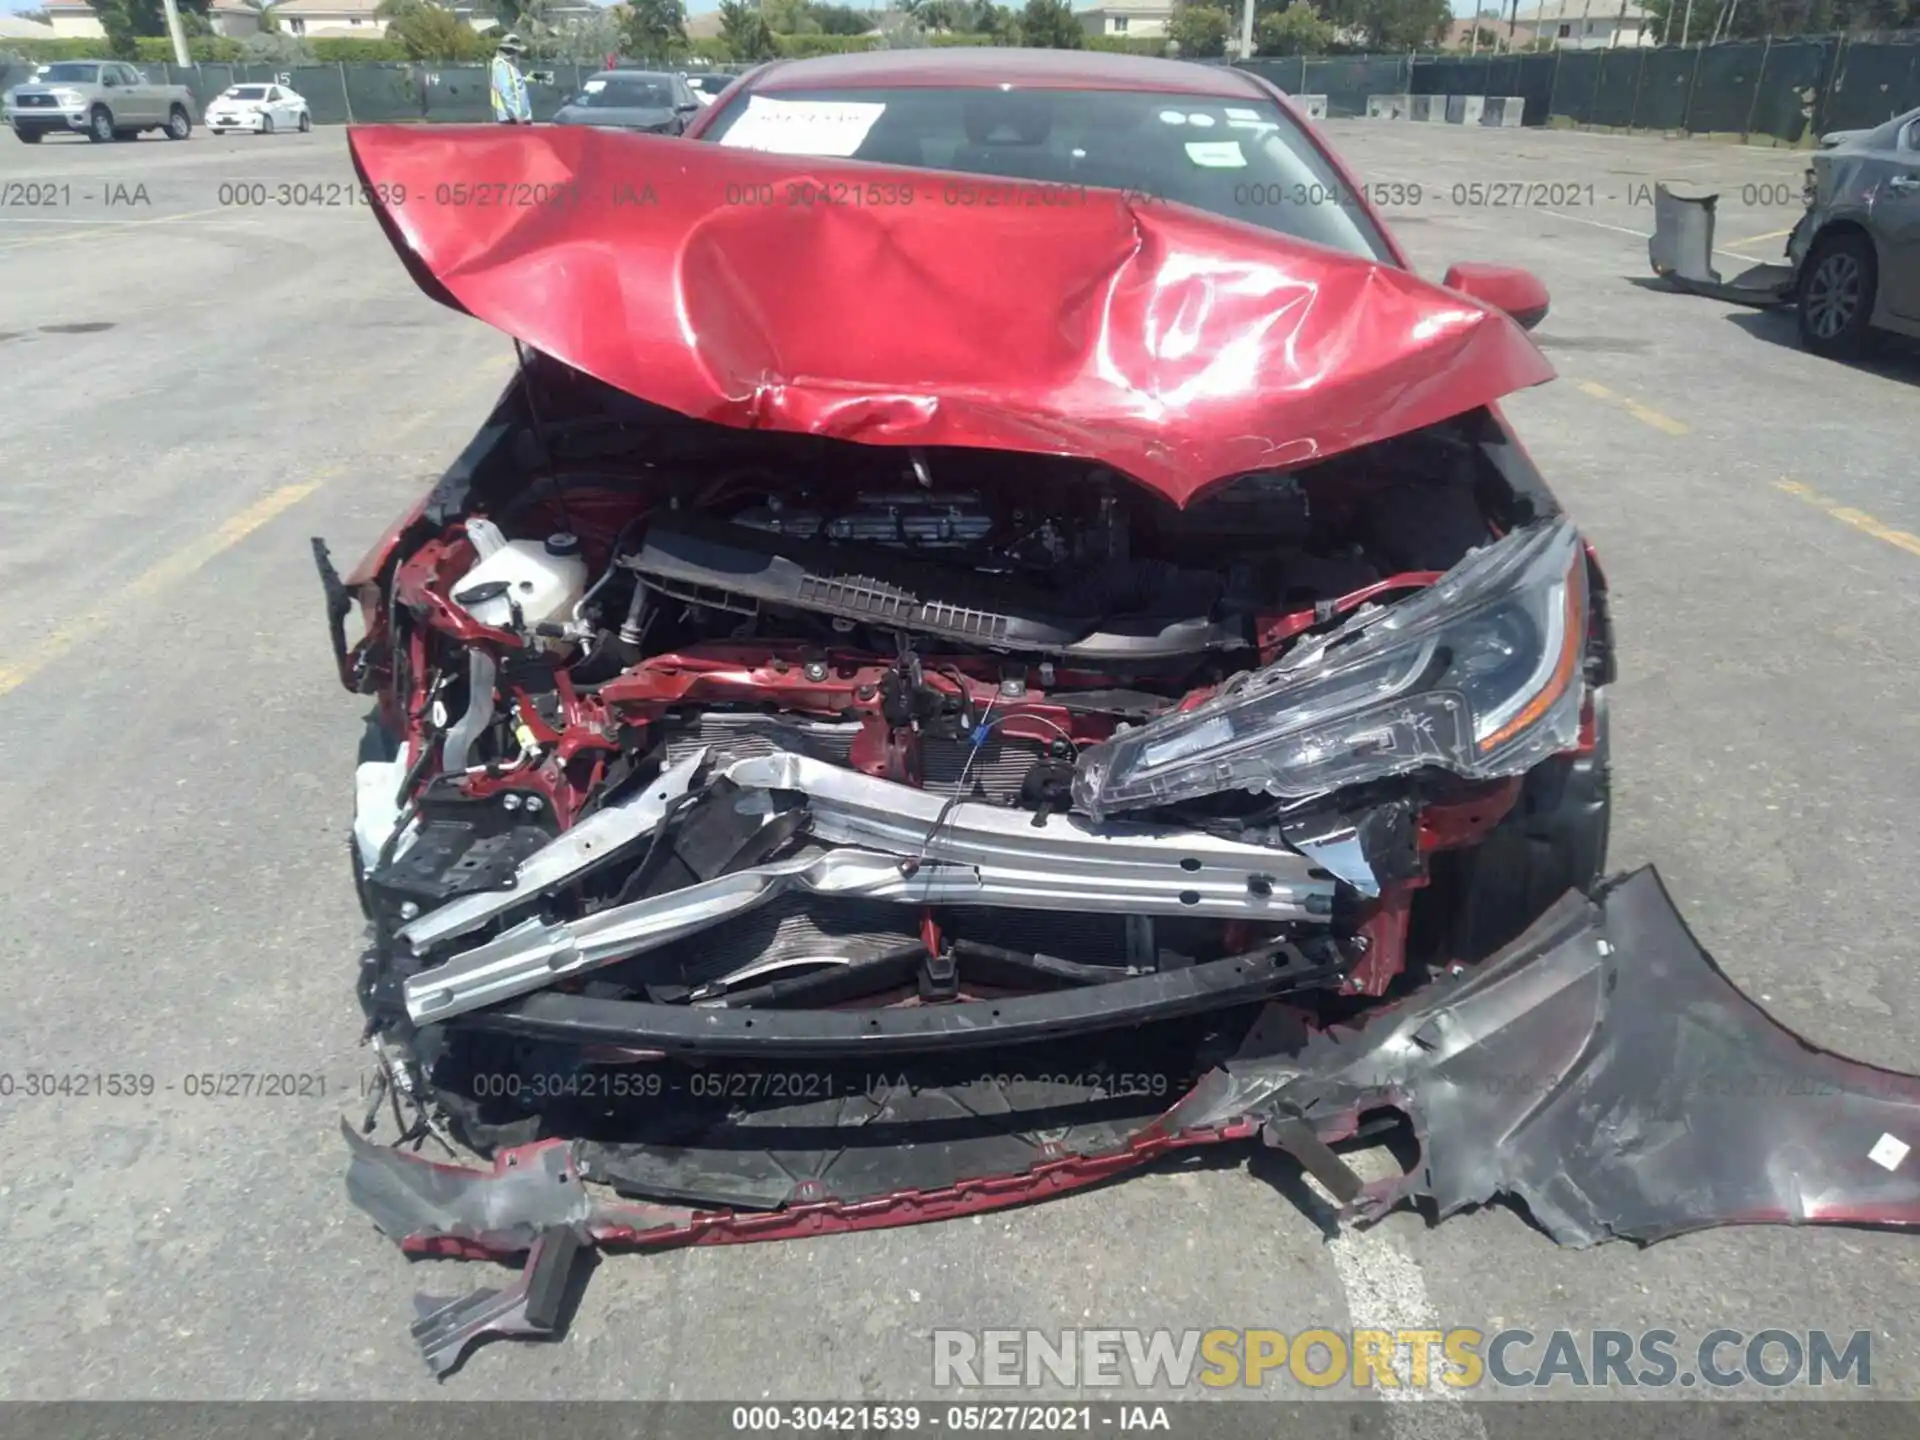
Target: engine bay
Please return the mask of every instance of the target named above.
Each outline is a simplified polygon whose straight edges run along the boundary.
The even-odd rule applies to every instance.
[[[1038,1033],[1061,1035],[1306,989],[1376,997],[1407,967],[1410,892],[1425,884],[1425,856],[1472,843],[1513,807],[1518,782],[1423,770],[1406,781],[1302,797],[1223,783],[1176,802],[1096,816],[1075,800],[1091,759],[1124,740],[1180,725],[1408,601],[1536,515],[1534,497],[1509,484],[1473,417],[1310,466],[1236,476],[1184,509],[1103,467],[1071,458],[865,445],[706,426],[608,392],[568,393],[565,374],[533,405],[496,417],[372,566],[341,582],[322,556],[344,679],[380,701],[361,764],[354,867],[376,938],[361,997],[376,1025],[628,1041],[668,1054],[726,1042],[713,1017],[775,1010],[896,1012],[971,1000],[1058,1001]],[[366,635],[349,648],[339,621],[350,595],[360,600]],[[698,1032],[674,1017],[708,1013]]]

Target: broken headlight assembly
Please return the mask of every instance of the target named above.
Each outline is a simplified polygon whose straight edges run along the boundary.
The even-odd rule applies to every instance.
[[[1359,611],[1342,627],[1243,677],[1194,710],[1126,732],[1082,754],[1072,789],[1076,807],[1095,817],[1240,789],[1293,800],[1430,766],[1471,778],[1510,776],[1577,742],[1583,693],[1580,681],[1588,598],[1584,550],[1573,526],[1558,518],[1529,525],[1475,551],[1423,592],[1401,604]]]

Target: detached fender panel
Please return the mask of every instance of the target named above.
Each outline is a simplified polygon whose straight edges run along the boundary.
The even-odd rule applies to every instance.
[[[1203,1124],[1206,1112],[1306,1118],[1325,1140],[1351,1134],[1363,1111],[1391,1106],[1409,1114],[1423,1154],[1411,1174],[1370,1185],[1350,1210],[1369,1220],[1416,1196],[1431,1198],[1441,1217],[1502,1195],[1518,1199],[1557,1242],[1580,1247],[1619,1237],[1644,1242],[1729,1223],[1920,1225],[1920,1128],[1920,1077],[1875,1068],[1822,1050],[1786,1029],[1738,990],[1691,934],[1654,871],[1644,868],[1590,898],[1571,892],[1510,946],[1470,976],[1435,986],[1356,1031],[1303,1034],[1276,1010],[1225,1068],[1229,1083],[1211,1097],[1196,1091],[1172,1119]]]

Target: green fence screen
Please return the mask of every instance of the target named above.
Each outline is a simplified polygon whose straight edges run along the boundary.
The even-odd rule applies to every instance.
[[[1535,127],[1553,120],[1664,131],[1769,135],[1793,144],[1831,129],[1870,127],[1920,105],[1920,44],[1896,41],[1848,43],[1834,36],[1708,45],[1561,51],[1539,55],[1274,57],[1241,62],[1288,93],[1327,95],[1329,117],[1364,116],[1368,96],[1382,94],[1521,96],[1526,101],[1525,123]],[[315,123],[459,123],[491,120],[487,68],[479,64],[372,62],[287,66],[211,63],[181,67],[155,62],[138,66],[152,81],[187,85],[202,108],[232,83],[286,83],[308,100]],[[536,120],[549,120],[596,67],[564,63],[535,64],[528,94]],[[32,79],[33,65],[0,52],[0,90]]]

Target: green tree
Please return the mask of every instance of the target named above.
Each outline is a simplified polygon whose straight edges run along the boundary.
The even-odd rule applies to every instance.
[[[1018,41],[1019,19],[1012,10],[991,0],[969,0],[956,26],[961,33],[991,35],[1000,43],[1012,44]]]
[[[621,17],[621,35],[617,48],[631,56],[662,60],[676,58],[687,52],[689,44],[686,28],[686,13],[682,0],[629,0]]]
[[[808,0],[761,0],[760,12],[771,32],[777,35],[822,34],[821,26],[812,13]]]
[[[1212,4],[1182,3],[1177,8],[1168,28],[1168,37],[1178,45],[1180,57],[1188,59],[1216,58],[1224,55],[1229,36],[1232,32],[1232,21],[1225,9]]]
[[[242,38],[240,42],[241,60],[250,63],[276,65],[299,65],[315,63],[316,57],[312,48],[305,40],[282,31],[263,31]]]
[[[411,60],[457,61],[477,59],[487,51],[487,45],[466,20],[452,9],[433,0],[383,0],[374,13],[387,23],[387,37],[399,42]]]
[[[1444,35],[1453,18],[1448,0],[1328,0],[1326,18],[1336,30],[1358,32],[1362,49],[1377,51],[1405,51],[1432,45]],[[1604,5],[1605,0],[1596,0],[1596,5]]]
[[[113,54],[123,58],[132,58],[135,51],[134,40],[139,37],[167,37],[168,31],[162,0],[88,0],[101,23]],[[183,31],[188,36],[210,34],[211,28],[207,14],[210,0],[177,0]]]
[[[1083,49],[1085,40],[1084,31],[1068,0],[1028,0],[1019,18],[1020,44],[1036,48]]]
[[[1689,42],[1751,38],[1898,30],[1920,24],[1920,0],[1736,0],[1694,0],[1690,25],[1685,21],[1685,0],[1648,0],[1648,33],[1677,45],[1684,33]],[[1606,0],[1596,0],[1595,19],[1607,15]]]
[[[860,10],[844,4],[810,3],[809,9],[821,32],[826,34],[848,36],[865,34],[873,29],[873,17],[871,12]]]
[[[601,63],[607,55],[622,49],[624,34],[621,17],[610,7],[595,7],[586,13],[567,16],[552,34],[548,53],[554,58],[575,63]]]
[[[1257,54],[1265,56],[1321,55],[1328,52],[1334,41],[1334,27],[1323,20],[1305,0],[1296,0],[1284,9],[1271,10],[1257,19],[1255,33]]]
[[[720,36],[734,60],[754,61],[772,58],[776,53],[772,32],[761,10],[750,0],[721,0],[719,11],[721,19]]]

